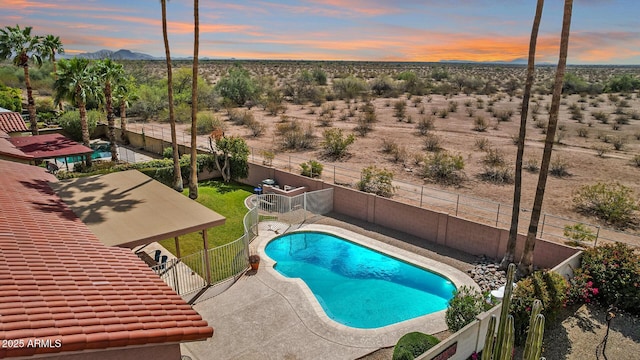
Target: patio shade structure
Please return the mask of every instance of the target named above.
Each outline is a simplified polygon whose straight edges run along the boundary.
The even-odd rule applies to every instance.
[[[31,136],[0,138],[0,156],[9,159],[13,160],[32,163],[46,159],[59,158],[66,158],[70,156],[90,156],[93,150],[60,134],[55,133],[49,134]]]
[[[225,224],[225,217],[196,202],[136,170],[129,170],[108,174],[60,181],[50,185],[57,194],[101,241],[104,245],[131,248],[170,238],[176,238],[177,257],[180,257],[178,236],[196,232],[202,232],[204,249],[208,250],[207,229]],[[210,264],[206,263],[208,269]]]

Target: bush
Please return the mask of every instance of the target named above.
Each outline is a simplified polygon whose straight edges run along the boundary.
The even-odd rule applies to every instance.
[[[635,155],[632,159],[632,165],[633,163],[636,167],[640,167],[640,155]]]
[[[223,122],[216,117],[213,113],[206,111],[208,112],[200,112],[197,114],[196,127],[196,131],[197,135],[209,135],[213,130],[218,129],[223,129]]]
[[[424,141],[425,146],[425,150],[433,152],[438,152],[440,149],[440,137],[434,134],[427,134]]]
[[[445,316],[446,322],[449,330],[454,333],[458,331],[471,322],[481,313],[491,308],[492,305],[485,301],[485,296],[471,287],[463,286],[456,290],[453,296],[449,301]]]
[[[540,170],[538,159],[530,158],[528,159],[527,159],[524,165],[524,168],[528,171],[534,173]]]
[[[3,85],[0,80],[0,107],[6,108],[8,110],[16,112],[22,112],[22,94],[20,88],[14,88]]]
[[[484,132],[487,130],[488,126],[488,124],[485,118],[481,116],[476,116],[476,118],[474,120],[474,125],[473,130],[476,131],[480,132]]]
[[[308,149],[312,147],[314,138],[313,133],[313,128],[309,123],[305,129],[296,119],[295,121],[281,123],[277,125],[276,132],[279,136],[281,140],[281,144],[282,148],[287,149],[299,150],[300,149]]]
[[[323,165],[317,161],[313,160],[309,160],[308,162],[300,164],[301,168],[301,175],[308,177],[315,178],[320,176],[322,172],[323,168]]]
[[[562,158],[558,156],[553,160],[551,161],[550,168],[550,174],[557,177],[564,177],[569,175],[568,171],[569,165],[567,161],[566,161]]]
[[[432,155],[425,158],[425,163],[423,169],[423,175],[438,183],[450,185],[458,185],[464,180],[464,161],[461,155],[451,155],[445,152],[437,152]]]
[[[172,159],[173,157],[173,148],[171,147],[167,147],[163,149],[162,156],[165,159]]]
[[[531,314],[531,310],[534,300],[537,299],[541,301],[543,305],[543,313],[549,324],[552,324],[559,312],[566,302],[569,285],[563,276],[554,272],[537,271],[530,276],[518,282],[517,286],[514,290],[511,303],[510,312],[514,318],[516,344],[520,344],[525,340]]]
[[[564,236],[571,240],[569,243],[571,245],[583,246],[584,243],[590,243],[596,241],[596,236],[593,231],[588,228],[583,223],[578,223],[573,225],[566,225],[564,228]]]
[[[80,120],[80,116],[79,111],[67,111],[58,119],[58,123],[67,135],[72,139],[79,142],[82,142],[82,132]],[[87,112],[87,121],[90,135],[94,131],[97,125],[98,121],[102,118],[103,114],[99,111],[95,110],[91,110]]]
[[[342,129],[330,129],[324,131],[323,136],[324,140],[323,143],[324,151],[324,155],[336,159],[344,156],[347,152],[348,146],[352,144],[355,140],[355,136],[352,134],[345,136],[343,133]]]
[[[384,197],[391,197],[395,191],[395,187],[393,185],[393,173],[385,169],[380,169],[375,166],[370,166],[361,170],[361,180],[356,185],[360,191],[371,193]]]
[[[572,281],[571,298],[572,302],[590,302],[594,297],[604,305],[614,305],[623,310],[636,314],[640,314],[640,255],[628,245],[621,243],[607,244],[591,248],[584,251],[580,268],[575,271],[575,276]]]
[[[502,165],[496,166],[486,166],[480,176],[482,180],[497,184],[506,184],[514,182],[514,177],[512,172],[510,168]]]
[[[633,190],[619,183],[603,183],[599,182],[593,185],[585,185],[576,192],[573,197],[573,203],[577,210],[583,213],[594,215],[610,224],[623,228],[633,223],[635,219],[635,211],[639,209],[638,203],[634,196]]]
[[[412,360],[424,353],[440,342],[438,339],[433,336],[418,332],[412,332],[401,337],[396,345],[395,344],[392,360],[403,360],[408,359]]]
[[[490,148],[491,144],[489,140],[487,138],[483,137],[484,138],[478,138],[476,139],[474,144],[475,148],[481,151],[485,151],[485,150]]]
[[[505,165],[505,162],[504,155],[500,150],[493,148],[488,148],[482,161],[486,165],[494,167],[497,166],[501,166]]]
[[[435,128],[433,116],[424,116],[424,115],[420,117],[416,126],[421,136],[422,135],[427,135],[429,132]]]
[[[406,114],[406,101],[404,100],[399,100],[395,102],[394,103],[394,116],[399,120],[397,121],[401,121],[405,118]]]

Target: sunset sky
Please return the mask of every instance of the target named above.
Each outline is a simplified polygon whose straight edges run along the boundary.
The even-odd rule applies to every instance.
[[[256,0],[218,1],[204,0],[200,2],[200,57],[250,59],[366,60],[375,61],[440,61],[444,60],[507,61],[526,57],[536,0],[326,0],[278,1]],[[67,54],[96,51],[102,49],[127,49],[156,56],[164,56],[161,23],[161,6],[159,0],[1,0],[0,25],[32,26],[35,34],[52,34],[60,36]],[[575,0],[568,63],[577,64],[640,64],[640,0]],[[171,52],[173,58],[189,56],[193,51],[193,1],[171,0],[167,2]],[[562,19],[563,0],[546,0],[538,43],[537,61],[556,63]]]

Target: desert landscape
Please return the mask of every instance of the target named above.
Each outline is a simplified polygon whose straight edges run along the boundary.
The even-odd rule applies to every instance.
[[[472,203],[476,197],[490,201],[476,207],[496,209],[492,202],[504,204],[499,210],[500,224],[507,227],[513,192],[512,180],[526,67],[513,65],[356,62],[331,62],[209,61],[201,64],[200,74],[213,87],[235,66],[240,65],[264,88],[265,95],[238,108],[223,104],[216,98],[206,98],[206,106],[226,135],[241,135],[251,147],[254,161],[275,155],[274,165],[300,172],[300,163],[315,159],[324,165],[323,179],[353,186],[359,181],[360,169],[373,165],[391,171],[398,186],[395,197],[414,202],[421,199],[401,190],[412,185],[449,192],[424,199],[436,203],[438,196],[466,195]],[[619,182],[639,194],[640,102],[637,92],[604,92],[611,79],[640,74],[639,67],[574,66],[568,68],[551,166],[559,171],[549,177],[543,212],[560,217],[579,221],[596,226],[613,227],[604,221],[575,210],[572,200],[575,190],[599,182]],[[551,99],[550,89],[556,67],[539,66],[529,108],[523,178],[522,209],[530,209],[533,203]],[[460,156],[465,164],[457,181],[444,183],[424,176],[425,158],[439,152]],[[355,139],[343,157],[326,156],[322,148],[323,132],[329,129],[341,129],[344,135],[354,134]],[[281,127],[295,122],[309,134],[309,144],[298,148],[287,145]],[[162,64],[151,62],[132,62],[127,64],[129,71],[147,81],[162,76]],[[160,114],[144,120],[139,117],[129,119],[138,124],[164,126],[166,139],[169,133],[167,119]],[[312,81],[303,84],[304,76],[315,73],[327,76],[324,84]],[[275,111],[269,92],[280,93]],[[353,93],[341,86],[348,81],[356,82]],[[618,229],[637,234],[635,223]],[[496,170],[500,176],[487,176],[487,169]],[[179,131],[187,131],[187,122],[178,125]],[[567,221],[557,220],[555,226],[561,229]],[[178,62],[175,66],[178,73],[186,64]],[[529,225],[527,220],[520,223],[522,232]],[[616,233],[603,237],[615,241]],[[201,135],[202,143],[206,144],[207,135]],[[304,90],[311,94],[306,98],[301,95]],[[492,220],[496,215],[485,215]],[[136,116],[134,104],[131,113]]]

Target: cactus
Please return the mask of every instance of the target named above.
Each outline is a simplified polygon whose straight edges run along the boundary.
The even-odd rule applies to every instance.
[[[529,329],[526,342],[523,356],[523,360],[539,360],[541,356],[542,344],[542,340],[544,332],[544,326],[545,320],[544,315],[540,314],[542,307],[541,301],[536,299],[533,304],[531,313]]]
[[[496,323],[496,318],[494,314],[489,321],[484,347],[481,360],[507,360],[512,358],[515,337],[514,322],[513,316],[508,314],[510,306],[513,287],[513,281],[516,265],[510,263],[507,273],[507,281],[501,307],[500,322],[498,326],[498,333],[494,342],[494,334]],[[533,303],[529,329],[524,351],[523,360],[541,360],[541,353],[545,319],[541,313],[542,307],[542,303],[536,299]]]

